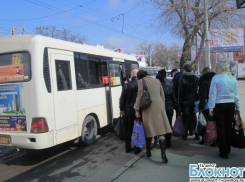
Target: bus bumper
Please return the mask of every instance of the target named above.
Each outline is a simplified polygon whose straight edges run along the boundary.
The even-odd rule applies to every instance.
[[[8,144],[0,144],[2,146],[9,146],[26,149],[34,149],[38,150],[39,149],[43,149],[48,148],[54,146],[54,138],[53,131],[49,131],[51,132],[37,134],[27,133],[5,133],[1,133],[2,136],[2,134],[6,137],[10,137],[10,143]]]

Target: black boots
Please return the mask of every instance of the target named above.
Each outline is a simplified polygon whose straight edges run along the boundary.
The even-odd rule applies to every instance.
[[[168,161],[167,157],[166,156],[165,149],[166,151],[166,145],[165,140],[161,140],[163,139],[159,140],[160,148],[161,149],[162,163],[167,163]]]
[[[151,138],[146,138],[146,154],[149,159],[151,156]]]
[[[166,149],[167,148],[171,147],[171,134],[167,133],[169,134],[165,134]]]

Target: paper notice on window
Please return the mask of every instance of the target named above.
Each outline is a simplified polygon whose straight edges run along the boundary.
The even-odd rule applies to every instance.
[[[16,64],[12,65],[0,66],[0,82],[18,81],[24,80],[24,65],[22,64]]]
[[[12,54],[12,64],[20,64],[21,62],[21,54]]]

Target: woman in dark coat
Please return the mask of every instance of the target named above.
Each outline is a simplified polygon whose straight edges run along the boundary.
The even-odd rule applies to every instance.
[[[199,97],[200,101],[199,106],[199,113],[201,112],[208,121],[209,115],[208,102],[209,96],[209,92],[211,81],[213,77],[215,74],[214,72],[210,72],[210,68],[209,67],[205,67],[202,71],[202,75],[199,80],[198,87],[199,85]],[[204,144],[204,140],[203,142],[205,130],[205,128],[202,133],[200,135],[202,136],[202,140],[198,143],[200,144]],[[216,142],[213,144],[211,145],[216,145]]]
[[[176,110],[176,115],[179,115],[180,113],[180,109],[176,98],[173,89],[173,83],[170,81],[166,79],[166,71],[163,69],[161,69],[158,73],[156,77],[161,83],[164,91],[165,97],[165,106],[166,112],[169,122],[169,123],[172,129],[172,121],[174,109]],[[165,135],[166,143],[166,148],[171,147],[171,141],[172,135],[173,134],[169,133]]]

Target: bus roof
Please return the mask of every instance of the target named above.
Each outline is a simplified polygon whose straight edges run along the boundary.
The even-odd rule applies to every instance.
[[[79,52],[96,55],[108,57],[112,57],[118,59],[125,59],[135,61],[137,61],[135,57],[131,55],[115,52],[108,49],[102,49],[94,46],[83,44],[75,43],[67,41],[57,39],[39,35],[16,35],[12,36],[0,37],[0,53],[3,53],[11,51],[20,51],[20,48],[26,49],[28,43],[29,44],[38,44],[43,47],[59,49],[62,50]],[[24,46],[22,45],[26,45],[26,47]]]

